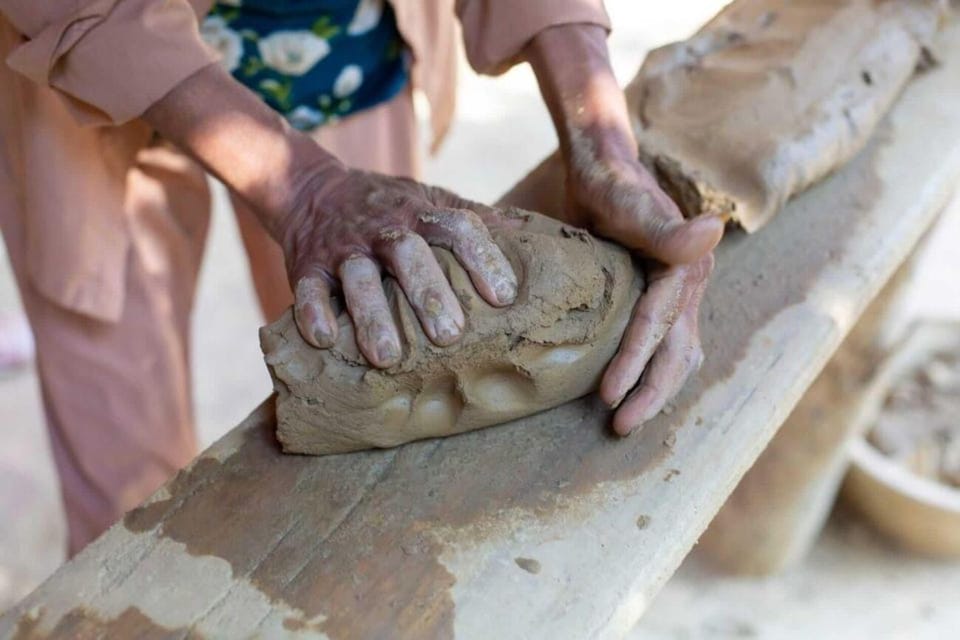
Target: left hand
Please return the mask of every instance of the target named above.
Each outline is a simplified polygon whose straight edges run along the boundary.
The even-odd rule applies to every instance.
[[[690,375],[699,369],[704,357],[699,334],[699,308],[713,264],[713,254],[707,254],[695,264],[672,266],[656,265],[647,270],[647,288],[636,306],[617,353],[608,366],[599,391],[601,399],[611,407],[617,408],[613,423],[614,431],[624,436],[655,416],[680,392]]]
[[[712,251],[723,234],[723,222],[714,216],[685,221],[678,208],[639,161],[624,97],[610,67],[603,28],[586,24],[571,24],[546,29],[535,37],[524,53],[536,73],[543,96],[555,123],[566,168],[566,220],[636,250],[651,260],[647,289],[638,302],[619,349],[604,374],[600,390],[602,400],[616,409],[613,426],[616,432],[625,436],[661,411],[703,361],[698,329],[699,306],[713,265]]]

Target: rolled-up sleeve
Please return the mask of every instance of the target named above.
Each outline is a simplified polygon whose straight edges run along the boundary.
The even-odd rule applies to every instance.
[[[195,10],[186,0],[95,0],[77,3],[58,0],[0,0],[0,10],[24,36],[24,42],[8,56],[6,62],[11,68],[38,83],[53,88],[63,95],[75,116],[84,124],[122,124],[139,116],[180,82],[202,68],[217,61],[218,55],[200,39]]]
[[[520,54],[532,38],[542,30],[555,26],[578,23],[594,24],[609,30],[610,24],[602,0],[457,0],[456,9],[463,27],[463,36],[468,59],[472,67],[480,73],[497,74],[504,72],[519,61]]]

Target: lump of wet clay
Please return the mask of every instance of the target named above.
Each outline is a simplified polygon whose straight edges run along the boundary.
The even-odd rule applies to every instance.
[[[932,62],[928,47],[946,13],[944,0],[735,0],[690,38],[652,51],[626,92],[643,160],[687,215],[714,214],[732,218],[751,233],[769,221],[790,197],[816,182],[858,153],[917,68]]]
[[[370,367],[356,346],[353,327],[346,312],[339,315],[339,336],[335,347],[322,351],[303,342],[290,311],[260,332],[261,346],[276,390],[277,438],[287,453],[328,454],[377,447],[391,447],[414,440],[454,434],[493,425],[545,410],[589,393],[598,386],[603,369],[616,350],[634,304],[643,288],[643,277],[626,250],[541,215],[512,210],[511,216],[524,221],[519,229],[493,231],[494,238],[512,264],[521,282],[515,304],[504,308],[491,307],[476,292],[469,277],[450,252],[440,249],[433,250],[466,312],[467,326],[460,341],[445,348],[434,346],[424,334],[412,308],[393,279],[385,279],[385,286],[404,345],[402,362],[387,371]]]

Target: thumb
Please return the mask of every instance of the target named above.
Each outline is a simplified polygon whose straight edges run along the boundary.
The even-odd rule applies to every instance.
[[[710,253],[721,240],[724,230],[724,221],[716,216],[703,216],[687,220],[683,218],[677,205],[659,187],[650,185],[633,185],[628,189],[620,189],[608,201],[609,214],[604,217],[612,228],[599,230],[624,245],[640,251],[646,255],[667,264],[677,265],[694,263]]]

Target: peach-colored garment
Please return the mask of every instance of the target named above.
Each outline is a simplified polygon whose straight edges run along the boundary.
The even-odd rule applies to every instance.
[[[75,552],[192,457],[195,452],[187,364],[189,314],[208,218],[209,196],[201,170],[179,153],[151,143],[152,131],[136,118],[171,88],[217,58],[198,37],[197,16],[205,14],[213,0],[0,0],[0,101],[0,225],[35,335],[44,406],[67,508],[71,551]],[[457,0],[470,62],[483,72],[504,71],[537,32],[554,24],[586,22],[608,26],[601,0]],[[434,140],[441,138],[453,114],[456,64],[453,0],[392,0],[400,29],[414,56],[413,82],[429,99]],[[389,103],[317,132],[320,141],[347,161],[366,168],[411,175],[417,171],[411,94],[407,91]],[[273,314],[290,296],[277,250],[240,210],[238,214],[263,308]]]
[[[24,194],[31,214],[27,221],[29,274],[40,291],[63,306],[105,320],[119,319],[129,236],[121,207],[124,175],[151,133],[134,119],[179,82],[214,60],[216,56],[199,38],[197,16],[208,12],[213,0],[75,0],[0,0],[0,57],[8,61],[0,85],[9,107],[0,117],[4,140],[26,174]],[[601,0],[457,0],[456,10],[461,17],[468,57],[483,72],[500,72],[515,60],[528,40],[543,28],[567,22],[588,22],[608,26]],[[412,77],[431,102],[435,140],[443,134],[453,113],[455,81],[454,20],[449,1],[392,0],[403,36],[411,47],[415,62]],[[77,122],[101,127],[79,129]],[[68,212],[61,203],[72,203]]]
[[[37,344],[37,363],[45,415],[67,516],[69,554],[74,554],[130,508],[134,507],[194,456],[196,448],[189,389],[188,344],[189,314],[208,220],[209,198],[204,173],[182,156],[162,147],[140,149],[136,164],[127,172],[124,211],[130,222],[131,247],[123,257],[124,294],[116,321],[105,321],[66,308],[40,292],[28,275],[30,245],[23,220],[32,213],[23,206],[21,184],[11,175],[8,161],[0,168],[0,226],[22,298]]]
[[[125,217],[129,221],[130,247],[125,256],[123,304],[116,321],[104,321],[64,308],[38,291],[26,273],[29,249],[23,219],[31,214],[22,204],[22,192],[11,171],[10,160],[0,153],[0,224],[24,305],[34,331],[44,408],[67,514],[69,554],[76,553],[123,514],[148,496],[196,454],[189,371],[189,318],[209,220],[210,196],[204,171],[184,155],[161,143],[140,149],[126,177]],[[414,177],[417,173],[416,131],[411,94],[405,91],[388,103],[318,131],[318,139],[333,152],[359,168]],[[279,250],[258,227],[244,233],[251,267],[263,308],[290,294]],[[250,327],[251,340],[257,327]]]

